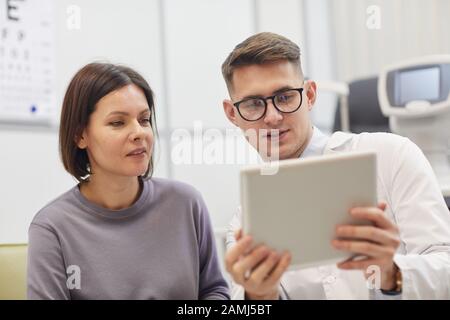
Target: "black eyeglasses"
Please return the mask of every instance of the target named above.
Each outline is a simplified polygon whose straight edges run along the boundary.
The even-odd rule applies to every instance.
[[[256,121],[264,117],[267,111],[267,100],[271,99],[274,106],[279,112],[284,113],[292,113],[297,111],[301,107],[302,101],[302,96],[303,88],[297,88],[295,89],[289,89],[276,94],[276,95],[266,97],[262,97],[248,98],[237,102],[233,104],[237,109],[239,113],[242,118],[248,121]]]

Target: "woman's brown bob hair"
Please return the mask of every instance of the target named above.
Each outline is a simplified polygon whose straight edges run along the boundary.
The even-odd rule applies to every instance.
[[[139,73],[128,67],[116,65],[108,63],[91,63],[79,70],[70,82],[64,98],[61,114],[59,134],[59,145],[61,158],[65,169],[80,182],[85,181],[90,174],[89,160],[86,150],[78,148],[77,143],[88,123],[91,114],[95,111],[95,107],[99,100],[110,93],[125,86],[133,84],[142,89],[145,95],[151,114],[150,122],[154,135],[157,136],[154,107],[154,97],[153,92],[147,82]],[[151,177],[153,170],[153,155],[150,159],[149,166],[144,177]]]

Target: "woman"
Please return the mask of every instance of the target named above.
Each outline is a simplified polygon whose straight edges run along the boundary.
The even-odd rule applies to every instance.
[[[62,110],[60,128],[60,152],[65,169],[79,181],[78,185],[54,200],[37,213],[29,228],[28,299],[229,299],[228,287],[220,271],[208,211],[199,193],[187,184],[161,179],[151,178],[153,166],[152,156],[156,127],[153,94],[147,82],[136,72],[130,68],[109,64],[93,63],[82,68],[71,81],[65,96]]]

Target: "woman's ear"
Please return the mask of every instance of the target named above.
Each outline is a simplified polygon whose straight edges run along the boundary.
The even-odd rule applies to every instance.
[[[233,105],[231,100],[226,99],[224,100],[223,101],[223,108],[226,115],[230,122],[231,122],[236,126],[238,126],[236,119],[238,115],[237,115],[235,107]]]
[[[75,142],[78,147],[78,148],[82,149],[86,149],[87,147],[87,142],[85,130],[84,129],[81,135],[81,136],[75,138]]]
[[[308,104],[308,109],[310,112],[316,100],[317,96],[317,86],[315,82],[311,80],[308,80],[306,83],[305,90],[306,88],[306,93]]]

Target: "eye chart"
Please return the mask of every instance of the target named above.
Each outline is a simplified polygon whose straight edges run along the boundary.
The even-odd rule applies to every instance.
[[[54,23],[53,0],[0,0],[0,123],[45,125],[51,123],[55,110],[54,80],[55,76],[54,57],[54,46],[55,40]]]

